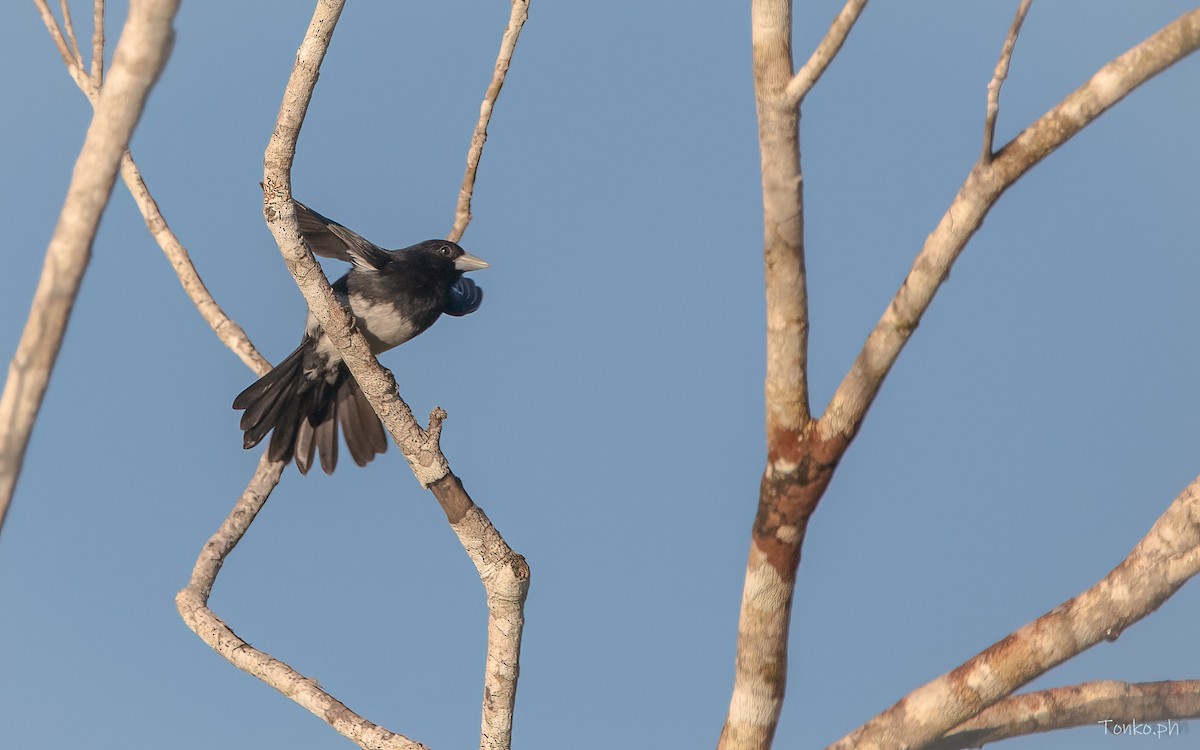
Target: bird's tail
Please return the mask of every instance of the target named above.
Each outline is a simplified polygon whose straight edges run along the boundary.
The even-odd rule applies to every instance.
[[[244,448],[252,448],[274,429],[268,451],[269,459],[287,463],[294,457],[298,469],[305,475],[312,465],[314,454],[319,450],[322,469],[330,475],[336,466],[338,449],[338,424],[340,420],[351,455],[358,465],[365,466],[377,455],[386,452],[387,439],[379,421],[358,385],[344,364],[339,362],[334,372],[315,353],[315,341],[307,336],[300,346],[277,366],[238,395],[233,402],[233,409],[244,410],[239,424],[244,433]]]

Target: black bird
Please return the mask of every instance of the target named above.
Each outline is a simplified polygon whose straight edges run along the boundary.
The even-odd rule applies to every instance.
[[[331,285],[338,299],[350,311],[375,355],[395,347],[426,331],[442,313],[460,317],[476,311],[482,302],[483,290],[461,274],[489,267],[487,263],[447,240],[428,240],[404,249],[387,251],[295,200],[299,228],[315,254],[353,263],[351,270]],[[306,475],[319,448],[321,468],[331,475],[337,462],[339,420],[351,455],[360,467],[386,451],[387,439],[383,427],[339,354],[310,311],[301,344],[293,353],[235,398],[232,408],[245,411],[240,420],[245,449],[253,448],[273,429],[269,450],[270,460],[286,462],[294,457],[298,470]]]

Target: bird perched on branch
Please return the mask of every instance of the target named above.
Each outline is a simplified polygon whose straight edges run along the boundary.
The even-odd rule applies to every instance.
[[[351,270],[331,285],[340,303],[348,308],[375,355],[395,347],[426,331],[443,313],[462,317],[479,309],[483,295],[482,289],[462,273],[487,268],[488,264],[447,240],[430,240],[399,250],[387,251],[297,201],[295,207],[300,229],[315,254],[352,263]],[[286,462],[294,458],[299,471],[306,475],[318,450],[323,471],[331,475],[337,463],[339,421],[351,456],[362,467],[387,449],[387,439],[381,423],[339,354],[310,311],[301,343],[293,353],[235,398],[232,408],[244,411],[240,421],[246,449],[252,448],[274,429],[269,448],[270,460]]]

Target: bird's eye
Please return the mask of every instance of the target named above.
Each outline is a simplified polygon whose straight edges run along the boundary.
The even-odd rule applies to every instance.
[[[448,245],[443,245],[439,247],[438,251],[440,255],[447,258],[451,257],[452,253],[452,248]]]

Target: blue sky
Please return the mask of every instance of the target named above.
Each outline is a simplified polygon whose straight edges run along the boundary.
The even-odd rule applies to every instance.
[[[479,314],[445,321],[382,359],[419,415],[445,406],[444,450],[473,496],[533,568],[514,741],[527,749],[713,746],[728,706],[742,577],[763,459],[761,213],[746,4],[535,2],[490,131],[464,247],[493,264],[475,277],[488,293]],[[1006,193],[960,261],[888,380],[808,530],[793,620],[789,695],[776,747],[820,747],[1108,573],[1200,469],[1196,226],[1200,60],[1190,58],[1142,88]],[[173,605],[201,546],[234,504],[259,456],[243,450],[231,398],[254,378],[192,310],[122,185],[109,206],[0,545],[0,746],[36,747],[77,734],[98,748],[345,747],[323,723],[214,654],[184,627]],[[364,716],[438,749],[476,743],[486,616],[481,585],[432,497],[421,490],[394,449],[369,467],[301,477],[292,468],[219,578],[211,606],[245,639],[312,677]],[[802,112],[814,407],[823,407],[980,150],[986,85],[1017,3],[872,4]],[[467,146],[508,11],[506,3],[350,3],[338,27],[299,145],[293,184],[298,198],[388,248],[448,232]],[[300,338],[305,308],[261,219],[262,154],[311,8],[305,2],[184,3],[174,52],[132,145],[150,188],[217,299],[272,361],[286,356]],[[9,248],[0,282],[0,353],[13,351],[91,111],[64,71],[31,4],[17,4],[3,28],[0,210]],[[1034,4],[1004,91],[997,138],[1002,144],[1095,71],[1189,7],[1168,3]],[[1147,620],[1044,677],[1037,688],[1095,679],[1150,680],[1200,677],[1193,637],[1200,601],[1193,584]],[[841,3],[797,4],[795,56],[805,59]],[[1094,727],[1011,742],[1018,748],[1094,748],[1107,738]],[[109,37],[115,41],[125,5],[112,2]]]

